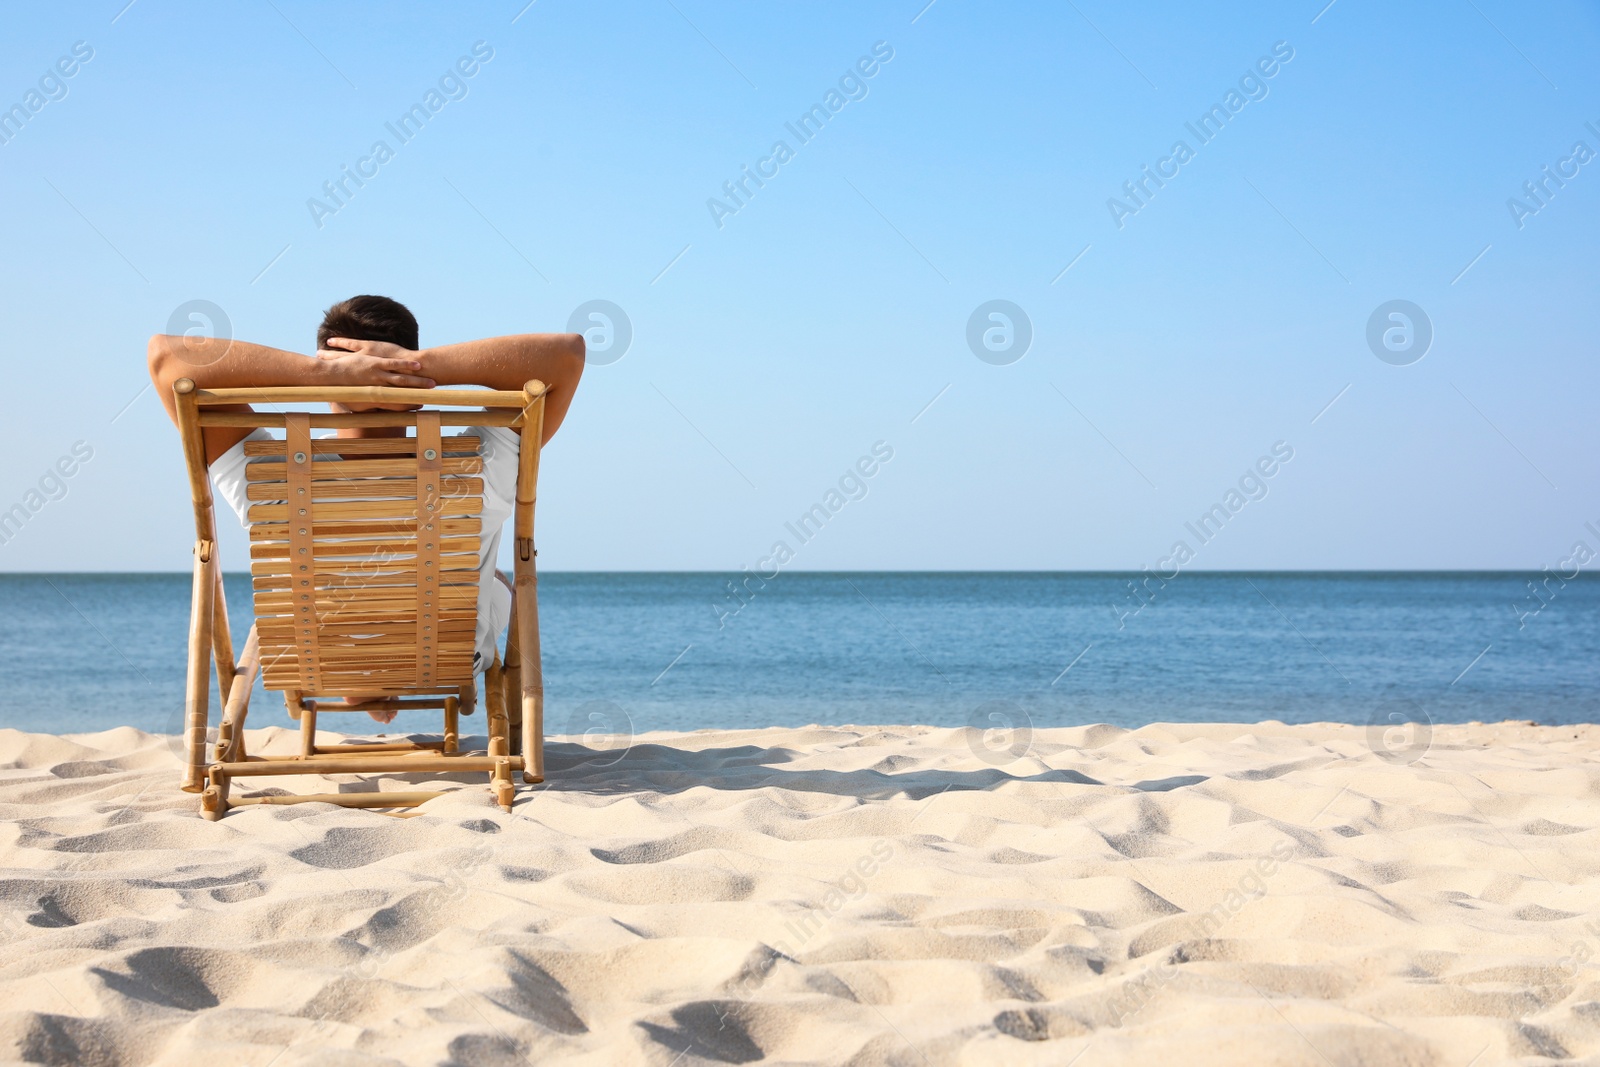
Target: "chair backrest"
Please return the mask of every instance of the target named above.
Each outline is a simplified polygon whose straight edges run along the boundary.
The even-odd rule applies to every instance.
[[[268,689],[308,695],[452,693],[473,682],[481,542],[496,532],[482,530],[483,461],[479,436],[442,433],[442,426],[507,426],[522,435],[515,514],[518,552],[530,553],[544,386],[532,381],[524,392],[371,388],[322,389],[294,388],[199,390],[180,382],[177,395],[201,550],[214,552],[214,513],[200,430],[213,426],[283,428],[285,438],[244,443],[252,578],[263,681]],[[376,411],[363,413],[211,411],[210,407],[248,403],[426,403],[479,408],[474,411]],[[412,435],[382,438],[311,438],[313,427],[406,426]]]
[[[438,413],[419,413],[416,436],[359,440],[311,439],[306,417],[289,416],[286,441],[246,442],[251,566],[264,685],[270,689],[322,693],[379,693],[459,686],[473,682],[474,637],[478,606],[483,464],[478,436],[440,436]]]

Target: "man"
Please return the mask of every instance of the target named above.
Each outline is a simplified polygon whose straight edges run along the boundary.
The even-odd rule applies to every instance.
[[[314,357],[229,339],[159,335],[150,339],[148,357],[150,376],[169,416],[177,421],[173,384],[186,376],[202,389],[277,386],[387,386],[417,388],[472,385],[519,392],[530,379],[547,384],[542,442],[548,442],[563,421],[584,368],[585,342],[578,334],[524,334],[422,349],[417,321],[405,306],[387,297],[363,295],[329,307],[317,332],[318,351]],[[469,429],[483,440],[484,479],[476,669],[486,669],[511,615],[511,590],[496,577],[495,564],[501,532],[514,504],[520,442],[517,434],[500,426]],[[271,439],[264,429],[208,428],[203,430],[206,459],[216,491],[248,527],[244,441]],[[404,428],[340,428],[339,437],[405,437]],[[405,409],[397,405],[333,406],[338,411]],[[369,712],[379,722],[393,721],[394,711]],[[249,411],[248,405],[211,407],[215,411]],[[337,694],[357,703],[363,694]]]

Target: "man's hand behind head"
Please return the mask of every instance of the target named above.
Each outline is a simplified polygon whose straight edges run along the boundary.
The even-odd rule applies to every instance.
[[[383,386],[428,389],[436,386],[434,379],[421,376],[422,365],[415,352],[389,342],[339,338],[330,338],[327,343],[329,347],[318,351],[316,358],[329,363],[337,384],[344,386]],[[393,410],[398,411],[415,410],[421,405],[364,404],[360,405],[339,406],[349,411]]]

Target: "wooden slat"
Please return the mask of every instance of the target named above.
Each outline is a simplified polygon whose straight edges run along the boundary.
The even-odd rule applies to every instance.
[[[417,493],[415,477],[407,479],[387,478],[358,481],[314,481],[310,482],[312,499],[318,502],[378,498],[394,498],[414,500]],[[452,477],[441,479],[441,493],[447,502],[469,500],[472,506],[468,508],[456,508],[457,512],[481,512],[481,499],[484,489],[484,480],[476,477]],[[246,498],[253,501],[284,501],[286,494],[284,481],[274,482],[252,482],[247,487]]]
[[[324,624],[321,637],[326,647],[369,647],[380,648],[397,646],[409,639],[406,635],[409,631],[401,622],[395,620],[385,629],[375,631],[373,627],[341,629]],[[470,646],[475,636],[475,625],[470,621],[463,623],[440,623],[440,640],[447,645],[464,643]],[[295,632],[291,626],[275,626],[267,628],[261,639],[268,645],[285,645],[293,640]]]
[[[369,597],[392,596],[399,598],[408,592],[415,596],[416,570],[404,571],[388,571],[372,574],[326,575],[318,576],[315,588],[318,595],[336,592],[349,592],[354,594],[354,604]],[[475,589],[481,584],[476,569],[463,568],[445,573],[442,577],[448,580],[441,583],[441,593]],[[292,589],[293,575],[270,575],[252,578],[252,588],[261,594]]]
[[[343,626],[376,628],[397,624],[400,620],[410,618],[410,612],[414,606],[414,590],[404,585],[371,590],[353,602],[332,600],[331,593],[318,594],[318,609],[325,621]],[[465,585],[447,585],[440,593],[442,617],[453,617],[455,613],[475,615],[477,597],[475,588]],[[289,620],[291,602],[291,592],[286,590],[263,590],[256,593],[258,600],[272,602],[256,604],[258,619],[264,623]],[[412,608],[405,607],[408,598],[413,601]]]
[[[332,613],[343,607],[352,611],[373,610],[367,605],[382,603],[382,612],[393,613],[393,602],[403,601],[409,594],[414,600],[415,586],[414,575],[400,576],[386,575],[381,577],[340,579],[337,575],[320,578],[313,592],[321,610]],[[267,576],[251,579],[257,597],[269,598],[257,603],[258,614],[289,613],[291,602],[298,603],[300,590],[289,585],[292,576]],[[480,584],[475,571],[453,571],[444,576],[449,579],[440,586],[445,608],[459,610],[475,599]],[[282,605],[270,598],[282,598]]]
[[[353,617],[362,612],[393,612],[395,603],[401,605],[400,610],[408,610],[405,595],[408,591],[404,586],[322,588],[315,590],[318,605],[327,609],[346,608]],[[459,584],[447,584],[442,591],[445,610],[455,609],[463,610],[477,603],[479,582],[463,581]],[[287,613],[292,602],[289,591],[261,590],[256,592],[256,603],[258,614]]]
[[[329,670],[320,691],[330,696],[342,696],[346,694],[361,696],[380,693],[416,691],[414,666],[409,668],[402,666],[389,671],[374,672]],[[471,666],[465,663],[442,666],[435,670],[444,679],[459,686],[471,679]],[[263,676],[263,684],[266,689],[281,690],[293,688],[295,673],[285,673],[280,675]]]
[[[417,697],[427,694],[446,696],[459,692],[459,686],[447,686],[418,688],[413,685],[399,690],[384,693],[375,699],[380,700]],[[403,710],[414,708],[425,709],[439,709],[443,707],[443,700],[430,703],[419,701],[413,703],[408,700]],[[318,702],[321,711],[361,710],[359,708],[349,709],[342,707],[329,707],[324,696],[323,702]]]
[[[323,646],[324,654],[330,657],[329,664],[335,660],[358,661],[358,666],[374,668],[396,664],[404,666],[407,657],[415,657],[415,649],[413,645],[397,643],[352,645],[341,642],[331,642]],[[455,633],[441,645],[441,654],[447,659],[456,656],[471,658],[474,648],[471,634]],[[276,644],[280,639],[274,638]]]
[[[324,648],[371,648],[375,649],[398,648],[411,640],[410,632],[400,625],[392,625],[389,630],[358,632],[331,629],[327,624],[322,626],[322,639]],[[452,622],[438,630],[438,639],[446,646],[460,645],[470,650],[475,636],[475,625]],[[282,645],[294,640],[294,627],[269,627],[263,640],[270,645]]]
[[[331,696],[351,695],[364,697],[373,694],[397,691],[414,691],[416,686],[414,664],[401,663],[387,670],[342,669],[336,665],[329,666],[319,692]],[[471,679],[471,660],[457,660],[440,664],[435,671],[443,684],[463,684]],[[293,687],[297,671],[280,671],[263,675],[263,684],[267,689],[285,690]]]
[[[417,542],[413,539],[386,540],[366,538],[351,540],[317,539],[317,553],[319,558],[359,556],[372,556],[382,553],[415,554]],[[251,546],[250,555],[253,560],[288,559],[290,554],[287,542],[267,542]],[[478,553],[481,543],[478,537],[445,537],[438,542],[442,553]]]
[[[398,668],[389,672],[328,671],[320,692],[330,695],[358,694],[363,695],[386,692],[413,692],[416,686],[414,666]],[[440,667],[436,671],[443,681],[459,685],[471,680],[471,666],[464,664]],[[285,690],[294,688],[295,673],[263,677],[263,687],[272,690]]]
[[[318,521],[313,524],[311,535],[321,543],[325,538],[402,536],[408,538],[413,537],[415,532],[414,515],[390,520],[356,520]],[[446,517],[442,522],[440,533],[445,537],[480,534],[482,526],[481,519],[472,516]],[[255,542],[285,540],[289,534],[289,525],[285,522],[253,524],[250,529],[250,539]]]
[[[351,621],[369,625],[376,624],[389,625],[403,617],[404,608],[395,609],[394,605],[399,603],[399,597],[386,602],[385,614],[380,621],[370,616]],[[458,598],[448,595],[442,598],[447,602],[447,612],[471,613],[475,615],[475,598],[463,596]],[[274,610],[285,611],[286,609],[269,609],[264,612],[258,610],[258,618],[261,623],[293,621],[287,614],[273,614]],[[327,605],[322,608],[325,617],[343,619],[343,615],[337,614],[339,605]],[[270,592],[259,594],[264,597],[277,597],[287,595],[282,593]]]
[[[316,510],[316,519],[339,521],[350,520],[369,521],[385,519],[415,518],[415,500],[356,500],[345,502],[336,501],[319,504]],[[250,522],[285,523],[292,517],[288,507],[280,503],[264,503],[250,506],[247,517]],[[444,516],[477,515],[481,510],[481,499],[476,497],[448,498],[444,503]]]
[[[311,412],[310,425],[316,429],[399,427],[414,427],[414,413],[378,411],[342,414]],[[281,429],[285,427],[284,413],[259,411],[245,412],[203,411],[198,412],[197,421],[202,428],[248,428]],[[478,427],[483,426],[517,428],[522,425],[523,412],[500,409],[499,410],[442,412],[441,426]]]
[[[416,691],[415,664],[401,662],[387,669],[377,670],[346,668],[331,664],[326,670],[319,692],[331,696],[355,695],[364,696],[377,693]],[[472,666],[469,658],[449,660],[437,666],[434,672],[440,676],[440,684],[463,684],[472,678]],[[293,688],[299,672],[292,670],[280,669],[263,675],[264,688],[280,690]]]
[[[505,391],[441,388],[424,389],[380,386],[329,387],[311,386],[268,386],[195,390],[195,401],[202,407],[224,404],[316,404],[339,403],[350,405],[381,404],[415,404],[433,407],[502,408],[521,409],[527,399],[522,391]],[[416,412],[395,412],[415,418]]]
[[[377,652],[385,652],[407,647],[411,640],[397,629],[391,633],[362,638],[349,635],[323,633],[324,647],[352,650],[371,650]],[[441,632],[440,640],[443,647],[457,648],[470,653],[474,646],[474,632],[470,629],[450,629]],[[265,640],[270,646],[285,645],[292,640],[294,635],[274,630]]]
[[[343,612],[329,615],[323,620],[324,632],[333,635],[359,636],[365,634],[379,633],[402,629],[409,622],[409,613],[390,614]],[[464,632],[471,630],[475,621],[475,613],[467,604],[439,611],[438,620],[446,629],[458,628]],[[266,614],[259,620],[264,636],[274,634],[283,627],[292,625],[288,615]]]
[[[250,564],[253,578],[264,579],[293,575],[311,577],[318,588],[345,588],[366,584],[376,586],[413,582],[419,568],[416,557],[391,554],[367,559],[347,558],[326,560],[319,557],[311,569],[300,573],[298,560],[258,561]],[[465,583],[478,581],[478,553],[454,553],[441,562],[446,582]],[[254,588],[274,588],[271,584],[258,581]]]
[[[369,629],[359,633],[337,631],[325,626],[323,630],[323,639],[329,646],[350,647],[382,647],[397,646],[409,641],[401,624],[397,619],[385,630],[374,633]],[[470,622],[464,625],[450,624],[440,631],[442,641],[447,644],[459,644],[471,646],[476,631]],[[293,639],[296,631],[283,627],[271,627],[262,638],[263,643],[269,645],[283,644]]]
[[[384,454],[394,452],[408,452],[415,454],[415,437],[362,439],[346,438],[318,438],[311,441],[312,452],[319,456],[326,454]],[[245,441],[244,446],[245,457],[284,457],[284,444],[282,440],[266,441]],[[446,454],[461,452],[477,452],[481,446],[481,439],[476,435],[465,434],[443,437],[442,446]]]
[[[323,620],[326,628],[346,628],[351,633],[397,625],[404,616],[391,613],[355,610],[349,605],[345,605],[336,613],[330,612]],[[462,623],[470,627],[475,621],[476,615],[474,603],[467,603],[468,597],[462,596],[457,605],[441,610],[440,619],[447,623]],[[259,623],[264,632],[275,627],[292,624],[289,616],[269,613],[261,615]],[[260,594],[263,599],[282,595],[271,592]]]
[[[330,671],[348,669],[368,671],[399,670],[407,674],[415,682],[416,646],[388,646],[372,648],[333,646],[321,647],[320,652],[324,659],[323,670]],[[470,641],[454,645],[436,645],[434,653],[441,665],[470,663],[473,650]]]
[[[404,551],[352,552],[347,555],[335,556],[326,552],[326,545],[318,542],[316,565],[311,574],[348,574],[397,570],[415,570],[415,546]],[[292,557],[286,555],[278,559],[252,561],[250,573],[257,576],[290,574],[296,570],[297,564]],[[440,566],[448,570],[469,569],[476,571],[480,559],[475,547],[467,551],[440,554]]]
[[[347,676],[337,676],[326,685],[325,692],[331,696],[341,696],[347,693],[359,696],[365,696],[370,694],[412,691],[415,685],[413,677],[398,675],[377,678],[353,675]],[[275,680],[263,680],[264,687],[269,690],[280,691],[290,688],[289,683]],[[451,676],[459,679],[457,684],[464,684],[465,678],[459,675],[471,676],[464,670]]]
[[[343,623],[325,623],[322,628],[323,639],[329,643],[349,647],[409,645],[414,643],[414,636],[408,628],[410,621],[408,617],[399,616],[380,623],[355,624]],[[473,621],[459,618],[462,613],[457,613],[457,618],[447,623],[440,620],[441,641],[470,644],[474,632]],[[262,640],[269,642],[281,641],[285,630],[282,625],[268,629]]]
[[[414,583],[419,570],[417,558],[393,556],[371,559],[317,560],[309,570],[300,572],[297,560],[255,562],[250,566],[255,589],[277,588],[270,579],[295,576],[312,578],[314,586],[321,589],[383,586]],[[478,555],[474,553],[458,553],[441,562],[443,582],[454,584],[465,584],[478,582]]]
[[[318,459],[313,462],[311,477],[315,481],[339,478],[402,478],[414,481],[417,468],[415,459],[382,458],[352,460]],[[262,461],[246,464],[247,480],[251,482],[264,481],[285,481],[287,476],[287,464],[283,462]],[[439,468],[444,475],[478,474],[482,469],[482,458],[475,455],[441,459]]]
[[[338,658],[347,662],[339,669],[386,669],[392,667],[403,668],[414,673],[415,645],[408,643],[373,646],[354,646],[342,643],[328,646],[323,651],[330,655],[335,655],[330,649],[336,650]],[[440,655],[446,659],[459,658],[471,659],[474,649],[471,635],[457,635],[440,647]],[[280,669],[286,664],[280,662],[272,664],[274,670]],[[417,684],[414,676],[409,684]]]
[[[311,701],[319,712],[359,712],[373,710],[409,711],[414,710],[442,710],[451,698],[447,696],[440,698],[406,699],[384,698],[347,703],[340,701]],[[439,749],[444,742],[409,742],[361,743],[346,745],[316,746],[316,754],[336,754],[346,751],[360,751],[367,752],[419,750],[425,748]]]
[[[412,648],[401,650],[388,650],[369,654],[357,649],[330,650],[326,652],[328,658],[321,670],[331,673],[341,671],[368,673],[399,672],[406,684],[417,685],[415,660],[417,652]],[[439,670],[471,667],[472,650],[469,644],[456,648],[436,649]],[[423,684],[436,684],[430,681]]]
[[[408,682],[415,684],[415,659],[417,652],[414,646],[384,646],[375,648],[330,646],[321,650],[326,657],[323,670],[359,670],[363,671],[400,670],[409,674]],[[436,653],[441,664],[458,666],[471,663],[473,649],[470,640],[437,647]]]

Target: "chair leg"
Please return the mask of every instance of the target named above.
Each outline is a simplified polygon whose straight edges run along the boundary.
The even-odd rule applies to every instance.
[[[256,626],[252,625],[226,699],[215,748],[215,762],[241,762],[245,760],[244,726],[253,685],[259,668],[259,639]]]
[[[226,706],[232,689],[232,683],[238,664],[232,644],[223,577],[220,568],[220,560],[212,567],[215,583],[212,635],[213,653],[218,686],[219,708]]]
[[[443,753],[452,755],[458,751],[459,731],[459,701],[457,697],[447,697],[445,701],[444,714],[444,724]]]
[[[497,655],[485,673],[484,677],[486,714],[491,730],[495,722],[505,719],[507,710],[504,691],[504,671]]]
[[[524,763],[523,781],[532,785],[543,781],[543,682],[537,608],[537,578],[534,560],[515,560],[515,595],[514,602],[518,649],[520,690],[519,694],[521,746]]]
[[[515,789],[511,776],[511,763],[509,755],[508,724],[503,701],[490,701],[487,713],[489,730],[488,755],[495,758],[489,784],[497,802],[505,812],[511,812]]]
[[[208,773],[208,784],[201,796],[203,817],[209,821],[217,821],[225,814],[229,807],[230,777],[218,767],[212,766]]]
[[[498,803],[502,810],[508,813],[512,811],[515,789],[511,775],[511,762],[508,756],[497,760],[492,774],[491,783]]]
[[[501,699],[508,715],[511,751],[513,755],[522,755],[521,663],[517,618],[515,608],[515,597],[513,593],[513,612],[507,633],[505,657],[500,674]]]
[[[185,767],[180,788],[187,792],[202,793],[206,760],[205,745],[209,722],[209,697],[213,648],[212,631],[216,584],[212,561],[201,557],[216,552],[209,542],[196,543],[189,638],[183,745]]]
[[[508,733],[508,723],[503,701],[498,708],[491,704],[488,710],[489,741],[488,754],[495,757],[510,756]]]
[[[301,753],[303,757],[309,758],[315,755],[315,741],[317,713],[314,703],[302,700],[300,709]]]

